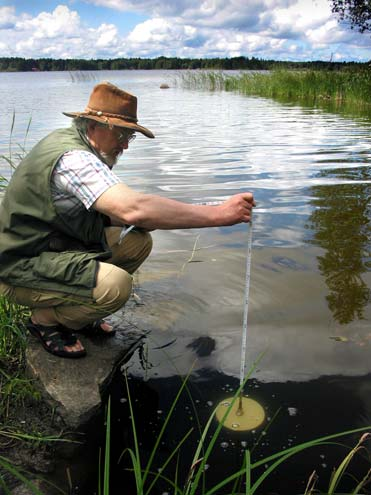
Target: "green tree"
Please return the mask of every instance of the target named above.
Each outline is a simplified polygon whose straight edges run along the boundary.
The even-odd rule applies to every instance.
[[[336,13],[342,21],[349,21],[352,29],[356,28],[362,33],[366,31],[371,31],[371,0],[332,0],[332,12]]]

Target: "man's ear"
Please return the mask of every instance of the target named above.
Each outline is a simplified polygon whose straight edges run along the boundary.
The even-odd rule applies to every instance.
[[[87,133],[88,137],[95,129],[97,124],[95,121],[91,120],[89,120],[87,126]]]
[[[88,125],[88,130],[91,130],[95,129],[95,128],[97,124],[94,120],[89,120]]]

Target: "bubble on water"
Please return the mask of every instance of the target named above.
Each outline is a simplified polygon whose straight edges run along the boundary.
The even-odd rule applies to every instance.
[[[288,407],[288,412],[290,416],[296,416],[296,415],[298,411],[299,410],[295,407]]]
[[[326,463],[322,463],[321,465],[324,469],[325,467],[326,469],[327,465]]]
[[[170,495],[169,492],[163,492],[162,495]]]
[[[324,454],[320,454],[320,457],[321,459],[325,459],[325,455]]]
[[[123,403],[127,402],[127,398],[124,397],[120,399],[120,402]]]
[[[232,426],[232,428],[237,429],[235,428],[239,428],[240,424],[236,423],[233,423]]]
[[[209,464],[205,464],[204,468],[205,472],[208,468],[209,470],[210,465]]]
[[[223,448],[228,448],[229,445],[228,442],[221,442],[220,446]]]
[[[229,401],[226,401],[222,402],[222,405],[228,407],[231,403]]]
[[[213,402],[212,401],[208,401],[207,404],[207,405],[211,407],[213,404]]]
[[[163,413],[163,411],[161,410],[157,410],[157,414],[159,414],[159,415]]]
[[[263,436],[264,436],[268,433],[265,431],[264,431],[260,434]]]
[[[242,441],[240,442],[242,447],[247,447],[247,442],[246,441]]]

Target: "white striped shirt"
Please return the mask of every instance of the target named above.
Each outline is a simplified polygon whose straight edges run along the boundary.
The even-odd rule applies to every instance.
[[[51,190],[53,202],[58,213],[73,217],[76,216],[85,209],[89,210],[94,202],[106,191],[112,186],[121,182],[105,163],[100,160],[97,156],[90,152],[82,150],[73,150],[65,153],[59,160],[55,166],[51,178]]]

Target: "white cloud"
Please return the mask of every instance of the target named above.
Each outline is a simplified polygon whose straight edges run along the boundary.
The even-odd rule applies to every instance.
[[[36,17],[24,16],[17,19],[14,15],[14,9],[7,9],[8,19],[13,20],[12,28],[0,29],[0,56],[44,57],[61,58],[92,58],[100,56],[109,56],[117,50],[122,40],[120,39],[117,26],[110,24],[102,24],[96,29],[85,26],[77,12],[69,9],[66,5],[59,5],[51,12],[41,12]],[[5,12],[0,10],[0,14]]]
[[[15,27],[15,24],[17,19],[15,13],[15,8],[11,6],[2,6],[4,7],[0,7],[0,30],[3,29],[11,29]]]
[[[118,29],[115,25],[111,24],[102,24],[97,30],[97,39],[96,44],[97,48],[106,48],[104,49],[116,47],[119,43]]]
[[[33,17],[22,13],[16,17],[14,7],[0,7],[0,56],[75,58],[107,58],[139,56],[144,57],[168,56],[189,57],[230,57],[242,55],[250,57],[293,60],[328,60],[332,56],[334,60],[367,60],[371,58],[370,36],[339,25],[330,8],[329,0],[239,0],[137,0],[86,0],[92,10],[94,4],[122,11],[127,10],[146,13],[150,18],[138,24],[125,37],[120,34],[119,15],[117,23],[103,23],[97,27],[87,25],[81,13],[66,5],[59,5],[52,11],[41,12]]]

